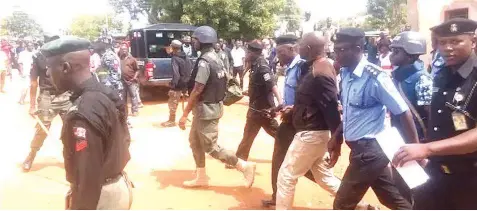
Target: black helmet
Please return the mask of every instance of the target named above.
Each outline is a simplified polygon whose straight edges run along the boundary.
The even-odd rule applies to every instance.
[[[217,43],[218,40],[216,31],[211,27],[209,26],[201,26],[197,28],[192,35],[192,37],[197,39],[200,43],[208,43],[212,44],[213,43]]]
[[[390,46],[392,48],[403,48],[405,52],[411,55],[419,55],[426,54],[426,47],[427,47],[425,38],[419,33],[418,32],[410,31],[406,31],[396,35],[392,42]]]

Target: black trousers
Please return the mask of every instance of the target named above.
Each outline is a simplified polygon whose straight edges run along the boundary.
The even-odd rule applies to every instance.
[[[445,174],[438,163],[430,161],[426,167],[426,172],[430,175],[430,179],[424,184],[418,187],[413,190],[414,198],[414,209],[419,210],[477,210],[477,166],[468,165],[470,166],[463,172],[449,174]]]
[[[287,153],[288,149],[292,142],[294,138],[296,131],[292,123],[288,123],[282,122],[277,129],[277,133],[275,139],[274,149],[272,157],[272,164],[271,177],[273,193],[272,196],[272,200],[275,201],[276,199],[277,187],[277,183],[278,173]],[[305,177],[315,182],[312,172],[308,171],[305,175]]]
[[[247,118],[244,130],[243,138],[237,149],[236,154],[237,157],[243,160],[248,160],[249,153],[253,143],[261,128],[262,128],[271,136],[275,138],[278,126],[278,122],[275,119],[263,117],[259,115],[254,115]]]
[[[403,197],[396,185],[392,177],[392,170],[388,166],[389,161],[379,146],[376,140],[357,140],[359,141],[347,142],[351,150],[349,165],[343,177],[341,184],[334,201],[333,209],[338,210],[342,209],[349,210],[353,210],[371,186],[381,203],[390,209],[394,210],[399,209],[412,209],[411,203]]]

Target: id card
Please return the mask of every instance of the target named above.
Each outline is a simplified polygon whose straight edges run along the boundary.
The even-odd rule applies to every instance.
[[[459,112],[454,111],[452,114],[453,123],[456,131],[464,130],[468,129],[468,128],[465,115]]]

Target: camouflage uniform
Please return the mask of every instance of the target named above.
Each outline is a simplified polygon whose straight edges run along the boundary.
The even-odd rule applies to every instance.
[[[125,100],[124,96],[124,86],[121,78],[120,63],[119,57],[116,55],[112,49],[107,49],[105,53],[101,56],[101,67],[97,70],[100,83],[101,83],[114,90],[118,91],[119,95],[122,100]]]

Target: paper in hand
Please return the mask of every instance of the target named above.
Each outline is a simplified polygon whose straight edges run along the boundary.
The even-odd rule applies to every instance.
[[[396,128],[392,127],[391,128],[387,128],[382,132],[376,135],[377,141],[383,151],[390,161],[392,160],[395,154],[405,143],[402,137]],[[406,163],[401,167],[397,167],[396,169],[408,186],[412,189],[425,183],[429,178],[429,177],[422,167],[415,161],[411,161]]]

